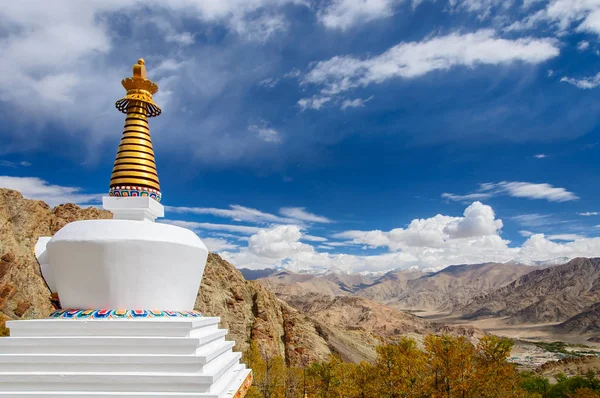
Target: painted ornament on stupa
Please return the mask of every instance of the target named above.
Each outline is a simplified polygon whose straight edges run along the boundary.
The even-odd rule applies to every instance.
[[[127,115],[121,140],[111,177],[109,195],[117,197],[147,196],[160,202],[161,198],[160,187],[148,122],[148,118],[161,115],[161,109],[153,102],[152,95],[158,91],[158,85],[152,81],[146,78],[146,69],[144,60],[140,58],[133,68],[133,76],[122,80],[122,85],[127,91],[126,96],[116,102],[116,108]]]

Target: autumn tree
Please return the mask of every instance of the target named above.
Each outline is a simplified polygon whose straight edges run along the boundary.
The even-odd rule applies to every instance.
[[[430,369],[430,396],[435,397],[457,397],[466,398],[474,396],[475,361],[475,347],[463,336],[456,337],[449,335],[436,336],[434,335],[428,335],[424,343]]]
[[[377,347],[377,358],[375,364],[379,374],[380,383],[379,394],[380,397],[394,398],[413,398],[422,397],[424,393],[425,387],[427,368],[426,362],[427,358],[426,354],[417,348],[415,340],[403,336],[398,343],[386,345]]]
[[[514,344],[512,340],[492,335],[488,335],[481,338],[477,346],[476,363],[476,382],[477,396],[484,398],[494,398],[499,396],[506,397],[520,397],[524,395],[520,385],[521,381],[515,366],[507,362]]]
[[[249,349],[244,358],[244,362],[253,370],[253,383],[247,394],[248,398],[284,398],[286,389],[286,376],[287,370],[282,356],[274,356],[262,352],[256,342],[252,341]]]
[[[380,398],[380,373],[375,365],[365,361],[363,361],[358,364],[354,365],[350,368],[351,372],[351,376],[349,384],[347,386],[347,398]]]

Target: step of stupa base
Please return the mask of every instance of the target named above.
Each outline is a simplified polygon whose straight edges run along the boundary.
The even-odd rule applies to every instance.
[[[249,377],[251,370],[247,369],[241,364],[231,371],[231,375],[224,375],[223,379],[213,385],[209,392],[175,392],[171,391],[167,392],[147,391],[105,391],[101,390],[95,391],[59,390],[46,390],[26,391],[19,390],[11,391],[0,391],[0,397],[5,398],[23,398],[64,397],[75,398],[79,397],[84,398],[107,398],[146,397],[169,398],[194,397],[201,398],[237,398],[236,394],[242,387]],[[227,376],[233,376],[228,378]]]
[[[52,391],[129,391],[184,392],[209,392],[212,385],[229,372],[234,370],[241,357],[240,353],[231,352],[221,356],[211,363],[210,371],[204,373],[144,372],[57,372],[53,371],[37,372],[0,372],[0,391],[35,391],[39,390]]]
[[[161,397],[192,396],[210,398],[233,398],[250,373],[240,361],[241,354],[232,350],[234,343],[225,340],[228,330],[218,329],[218,318],[195,318],[191,319],[95,320],[61,319],[10,322],[11,336],[0,340],[0,397],[18,396],[35,397],[49,396],[84,397],[154,396]]]
[[[193,354],[203,346],[219,339],[224,339],[228,332],[221,329],[208,330],[204,335],[192,337],[159,337],[83,336],[27,337],[12,337],[0,339],[0,352],[6,354],[28,354],[32,353],[43,354],[152,354],[176,354],[180,355]]]
[[[88,336],[119,336],[124,337],[128,336],[139,337],[195,337],[204,333],[208,330],[217,330],[220,317],[200,317],[198,318],[176,318],[122,319],[99,320],[89,319],[45,319],[9,321],[6,324],[10,331],[12,337],[36,337],[77,336],[81,337]]]
[[[194,354],[175,355],[171,354],[126,354],[122,353],[114,354],[70,354],[60,353],[48,354],[0,353],[0,372],[41,372],[51,369],[55,372],[100,372],[104,371],[121,372],[204,372],[211,361],[222,355],[232,351],[235,342],[225,341],[222,337],[197,349]]]

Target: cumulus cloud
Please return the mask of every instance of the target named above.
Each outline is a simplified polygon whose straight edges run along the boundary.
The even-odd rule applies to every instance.
[[[394,5],[400,1],[397,0],[333,0],[317,13],[317,17],[320,23],[329,28],[333,29],[346,30],[358,24],[367,22],[391,16],[393,12]]]
[[[268,230],[261,230],[250,238],[248,242],[248,251],[253,254],[260,257],[265,257],[273,259],[281,259],[290,257],[300,252],[314,252],[312,246],[300,242],[302,234],[299,228],[293,225],[278,226]]]
[[[16,190],[22,193],[25,198],[38,200],[42,200],[51,206],[55,206],[66,203],[73,203],[81,205],[99,204],[102,197],[107,194],[89,194],[83,193],[81,188],[57,185],[53,185],[42,179],[35,177],[22,177],[0,176],[0,188],[6,188]]]
[[[429,38],[419,42],[400,43],[381,54],[369,58],[361,59],[351,56],[336,56],[328,60],[316,63],[302,79],[302,85],[314,85],[322,87],[320,95],[300,100],[299,105],[305,108],[319,109],[323,100],[331,101],[331,96],[354,89],[380,83],[395,78],[413,79],[437,70],[447,70],[457,66],[474,67],[481,65],[498,65],[519,62],[537,64],[546,61],[559,55],[559,48],[554,39],[523,38],[512,40],[500,38],[491,30],[480,30],[476,32],[463,34],[453,33],[448,35]]]
[[[333,237],[339,239],[347,239],[356,244],[363,244],[373,247],[387,247],[392,250],[405,250],[410,247],[414,248],[418,247],[441,248],[448,244],[450,240],[484,237],[490,235],[495,235],[502,227],[502,221],[496,219],[492,208],[479,202],[475,202],[464,210],[464,217],[453,217],[438,215],[428,219],[415,219],[405,228],[397,228],[387,232],[379,230],[367,231],[359,231],[355,230],[336,233]]]
[[[495,196],[506,195],[514,197],[532,199],[541,199],[553,202],[563,202],[577,200],[578,196],[562,187],[555,187],[551,184],[545,183],[513,182],[504,181],[497,183],[481,183],[477,192],[464,195],[460,195],[449,193],[443,193],[441,198],[457,201],[466,201],[476,199],[483,199]]]
[[[368,231],[352,230],[340,232],[332,236],[336,241],[329,240],[325,243],[312,239],[295,225],[283,225],[261,230],[249,238],[248,246],[235,251],[224,251],[220,254],[238,267],[259,268],[282,266],[294,270],[337,268],[346,271],[356,272],[367,271],[384,271],[397,268],[418,267],[422,269],[437,269],[454,264],[493,262],[550,260],[557,257],[596,256],[600,253],[600,238],[588,238],[575,234],[562,233],[547,236],[523,230],[519,233],[527,239],[521,247],[509,247],[510,242],[501,238],[502,223],[490,206],[475,202],[468,206],[460,217],[437,214],[430,218],[413,220],[406,228],[396,228],[389,231],[375,230]],[[329,252],[335,248],[355,245],[376,248],[387,248],[389,252],[373,255],[336,254]],[[545,218],[541,215],[529,215],[530,221],[537,217],[538,221]],[[316,242],[316,248],[301,241]]]

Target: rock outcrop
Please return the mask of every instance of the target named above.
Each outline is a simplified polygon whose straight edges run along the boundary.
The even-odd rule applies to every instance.
[[[220,316],[222,327],[228,328],[232,339],[236,341],[236,349],[243,351],[247,349],[251,340],[257,341],[262,349],[269,355],[281,355],[289,364],[302,364],[325,358],[332,353],[327,343],[319,334],[314,323],[303,314],[279,299],[270,291],[258,282],[245,280],[240,272],[234,266],[215,254],[210,254],[207,263],[200,291],[196,301],[196,308],[206,315]]]
[[[45,203],[41,201],[24,199],[20,193],[14,190],[0,189],[0,320],[3,326],[4,320],[9,319],[46,317],[53,309],[50,299],[50,292],[40,273],[39,266],[35,258],[33,249],[40,236],[51,236],[69,222],[84,219],[104,219],[112,217],[111,213],[91,207],[84,209],[72,204],[65,204],[52,209]]]

